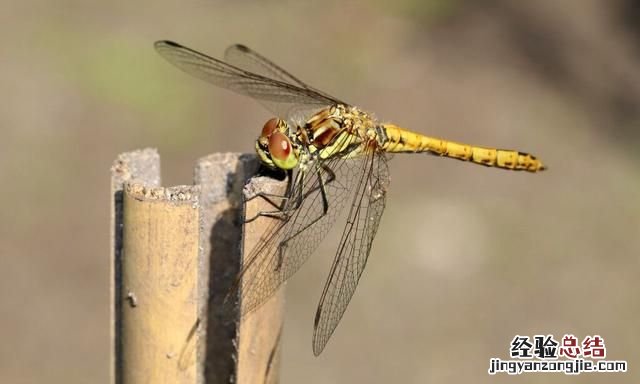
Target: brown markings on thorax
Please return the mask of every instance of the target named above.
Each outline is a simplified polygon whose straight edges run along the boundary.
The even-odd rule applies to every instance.
[[[334,140],[342,133],[346,131],[350,134],[356,134],[360,136],[365,140],[364,133],[367,128],[373,128],[374,124],[371,118],[364,112],[352,107],[341,105],[334,105],[320,111],[309,118],[303,127],[299,128],[303,133],[298,135],[306,139],[308,144],[312,145],[318,149],[322,149],[333,144]]]

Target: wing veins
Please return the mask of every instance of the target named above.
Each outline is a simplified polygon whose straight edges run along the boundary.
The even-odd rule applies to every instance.
[[[374,150],[368,154],[364,165],[366,177],[360,180],[345,229],[319,303],[314,323],[314,335],[313,340],[314,354],[319,355],[333,333],[354,293],[367,261],[373,239],[377,230],[384,207],[385,196],[384,189],[388,180],[388,172],[384,155],[379,153]],[[379,178],[374,169],[376,163],[385,167]],[[361,222],[362,212],[366,213],[365,220]]]

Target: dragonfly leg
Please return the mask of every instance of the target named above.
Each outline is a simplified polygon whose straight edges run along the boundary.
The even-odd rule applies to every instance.
[[[280,214],[286,211],[282,207],[289,198],[290,197],[283,195],[272,194],[261,192],[244,201],[247,202],[257,197],[260,197],[275,208],[275,210],[269,211],[261,211],[252,217],[244,221],[245,224],[251,222],[255,220],[259,217],[270,217],[278,219],[283,219]],[[281,199],[283,201],[279,204],[276,204],[271,198]]]
[[[284,208],[271,211],[262,211],[258,212],[255,216],[249,219],[245,220],[245,224],[249,222],[253,221],[259,217],[267,217],[280,220],[285,221],[289,218],[290,214],[296,210],[300,206],[303,198],[299,197],[295,200],[297,201],[293,207]]]
[[[315,192],[319,189],[321,194],[323,205],[323,211],[316,217],[308,223],[302,228],[298,230],[293,234],[281,241],[278,247],[278,260],[275,267],[275,271],[279,271],[283,263],[285,252],[289,242],[312,226],[327,214],[329,207],[326,190],[326,185],[336,179],[335,174],[329,167],[323,166],[322,168],[329,176],[326,181],[322,179],[322,175],[319,169],[316,172],[318,180],[318,187],[314,188],[305,194],[304,197],[307,197],[311,192]],[[302,202],[301,198],[300,205]]]
[[[247,202],[259,197],[263,199],[276,208],[280,208],[280,205],[276,203],[271,199],[278,199],[287,200],[288,196],[285,195],[287,194],[273,194],[265,192],[259,192],[254,195],[244,200]]]
[[[286,194],[290,192],[288,187],[287,192],[283,195],[260,192],[249,198],[245,201],[250,201],[258,197],[262,198],[276,209],[272,211],[262,211],[250,218],[244,221],[245,224],[253,221],[260,217],[268,217],[284,221],[288,218],[288,214],[298,209],[306,197],[324,187],[320,182],[319,185],[311,189],[304,194],[298,193],[299,198],[296,201],[290,208],[283,208],[283,204],[291,197]],[[336,179],[335,173],[327,165],[322,165],[322,168],[328,175],[327,179],[324,183],[328,185]],[[326,192],[322,193],[323,199],[323,209],[326,211],[328,207],[326,196]],[[281,199],[282,201],[280,205],[276,204],[271,198]],[[319,180],[322,180],[319,173],[318,170],[318,176]],[[302,184],[300,182],[298,188],[302,188]]]
[[[294,187],[291,182],[293,173],[290,169],[287,173],[287,178],[289,181],[285,193],[281,195],[264,192],[259,192],[245,200],[245,203],[259,197],[275,208],[275,210],[271,211],[263,211],[259,212],[254,216],[244,221],[245,224],[253,221],[260,217],[264,216],[279,219],[283,219],[278,213],[283,212],[283,208],[286,202],[292,194],[292,190]],[[281,199],[280,204],[278,204],[271,199]]]
[[[323,213],[321,217],[327,213],[329,207],[328,202],[327,195],[325,187],[325,182],[322,181],[322,177],[320,172],[318,171],[319,186],[323,202]],[[328,166],[322,164],[322,168],[329,176],[326,181],[326,185],[332,182],[336,179],[335,174]]]

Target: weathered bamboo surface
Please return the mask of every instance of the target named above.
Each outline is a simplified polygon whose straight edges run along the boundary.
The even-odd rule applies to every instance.
[[[240,318],[240,294],[232,289],[242,265],[242,250],[250,251],[270,219],[261,218],[244,225],[244,217],[252,217],[257,211],[271,209],[263,199],[257,198],[244,205],[244,193],[260,190],[276,193],[284,191],[285,183],[262,177],[253,179],[245,186],[258,169],[258,162],[254,155],[214,154],[199,160],[195,170],[195,186],[160,188],[159,157],[154,150],[141,150],[120,155],[112,169],[112,275],[113,383],[277,383],[282,325],[283,299],[282,292],[245,319]]]
[[[159,187],[147,187],[142,184],[125,184],[123,207],[123,234],[122,293],[126,302],[122,304],[122,379],[124,383],[194,383],[196,378],[195,349],[194,329],[198,322],[197,290],[198,272],[198,249],[199,229],[198,188],[193,186],[165,188]]]

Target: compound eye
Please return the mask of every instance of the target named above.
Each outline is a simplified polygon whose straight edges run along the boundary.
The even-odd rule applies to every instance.
[[[291,153],[291,144],[287,136],[279,132],[274,132],[269,138],[269,151],[272,156],[280,160],[285,160]]]
[[[292,169],[298,164],[298,160],[292,148],[291,142],[287,136],[277,130],[270,135],[268,145],[270,154],[273,161],[276,166],[282,169]]]
[[[280,119],[276,118],[272,118],[265,123],[262,129],[261,136],[262,137],[268,137],[274,132],[277,130],[279,121]]]

